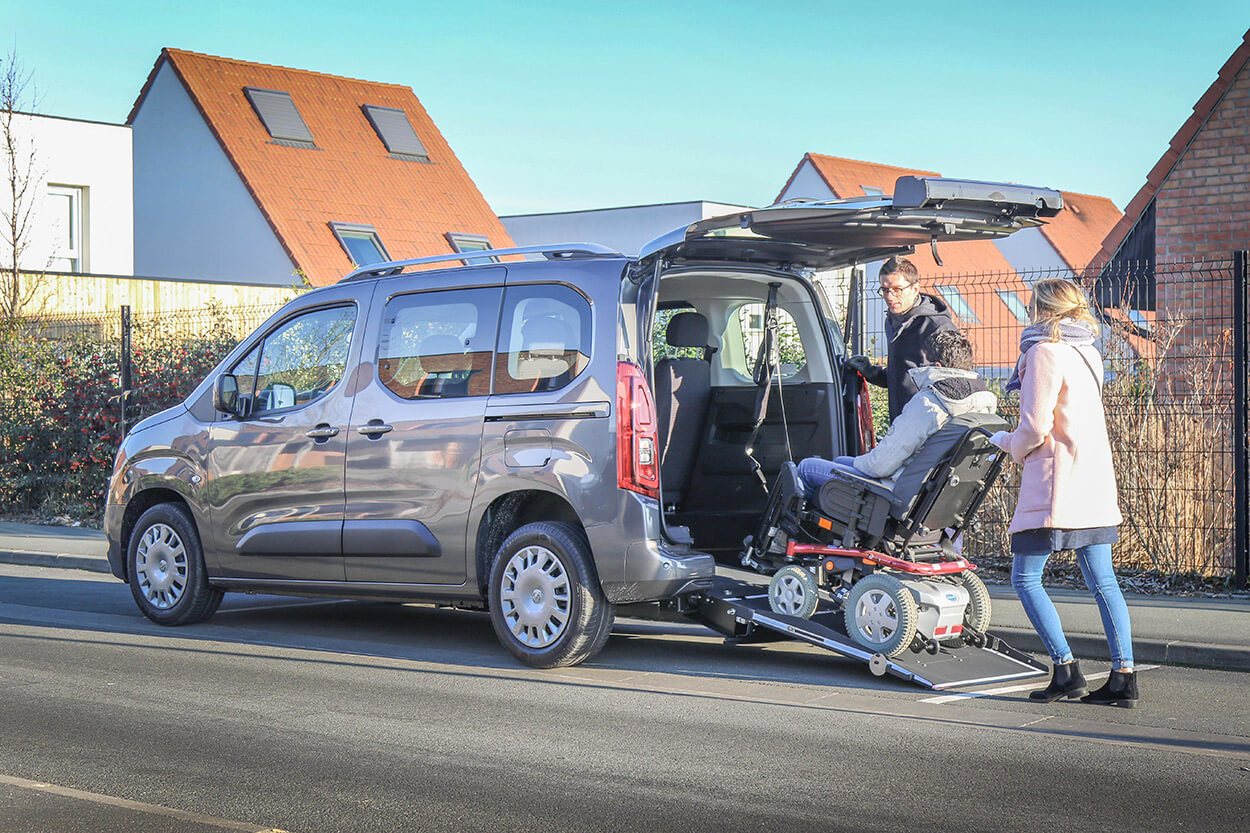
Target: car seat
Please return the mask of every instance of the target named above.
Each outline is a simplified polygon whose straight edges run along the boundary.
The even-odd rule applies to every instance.
[[[572,330],[566,321],[557,315],[543,314],[526,319],[521,326],[521,346],[516,359],[515,379],[525,382],[532,382],[531,390],[555,390],[570,381],[577,371],[580,353],[575,342]]]
[[[679,312],[671,318],[666,330],[666,341],[672,347],[699,347],[705,354],[700,358],[667,358],[655,364],[655,390],[661,460],[661,481],[664,505],[680,505],[690,481],[710,400],[710,367],[709,326],[707,318],[699,312]]]

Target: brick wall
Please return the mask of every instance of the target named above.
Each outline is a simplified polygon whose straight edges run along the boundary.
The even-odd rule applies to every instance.
[[[1185,269],[1170,274],[1165,265],[1197,260],[1217,260],[1227,262],[1232,251],[1250,248],[1250,61],[1240,70],[1204,125],[1200,128],[1156,194],[1156,262],[1160,267],[1157,284],[1157,308],[1161,318],[1189,322],[1177,337],[1179,352],[1205,352],[1222,339],[1231,323],[1231,283],[1194,285]]]

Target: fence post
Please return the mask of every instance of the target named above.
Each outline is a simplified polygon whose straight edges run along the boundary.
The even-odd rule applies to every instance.
[[[1233,253],[1233,379],[1234,531],[1233,559],[1234,563],[1234,586],[1241,589],[1247,587],[1247,574],[1250,561],[1250,440],[1247,436],[1248,394],[1247,386],[1250,369],[1250,296],[1246,282],[1250,279],[1250,251],[1242,250]]]
[[[129,305],[120,306],[121,314],[120,382],[121,434],[124,439],[128,429],[129,401],[132,381],[131,374],[131,309]]]

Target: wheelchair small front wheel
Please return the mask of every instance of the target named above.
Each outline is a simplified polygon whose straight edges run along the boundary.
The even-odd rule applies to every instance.
[[[805,619],[810,618],[819,604],[818,584],[811,572],[798,565],[787,565],[776,572],[770,581],[769,590],[769,604],[773,612]]]

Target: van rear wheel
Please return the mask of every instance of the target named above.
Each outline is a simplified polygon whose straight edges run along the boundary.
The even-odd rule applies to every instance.
[[[489,615],[498,638],[518,660],[533,667],[548,668],[575,665],[595,655],[608,640],[615,607],[603,596],[589,547],[581,531],[569,524],[556,522],[536,522],[517,529],[504,541],[494,560],[488,585]]]

